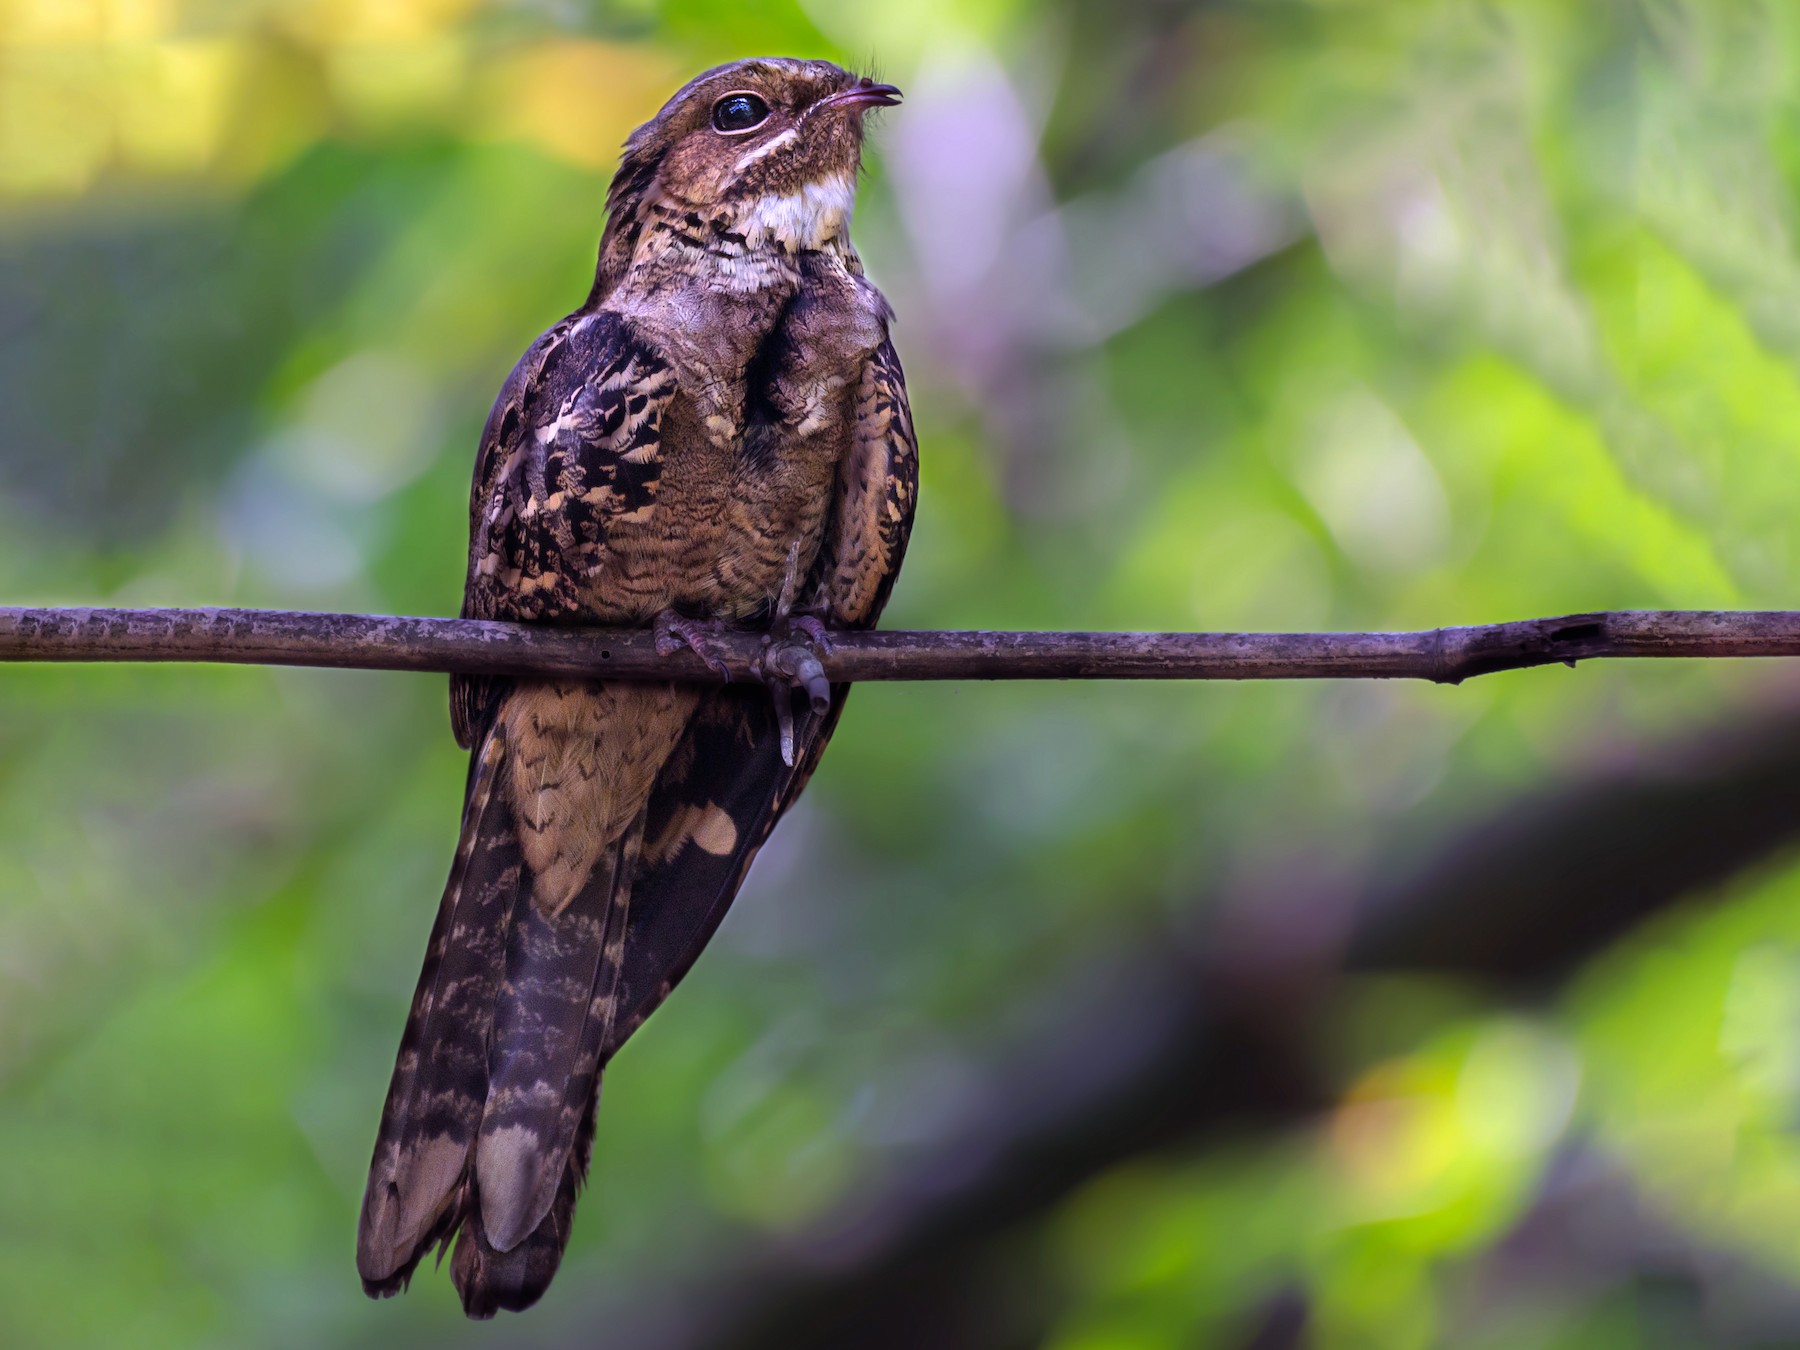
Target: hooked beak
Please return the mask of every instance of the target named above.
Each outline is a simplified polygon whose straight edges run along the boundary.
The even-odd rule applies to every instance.
[[[848,109],[863,111],[873,107],[894,106],[902,101],[901,90],[890,84],[876,83],[864,76],[856,85],[820,100],[813,106],[818,109]]]

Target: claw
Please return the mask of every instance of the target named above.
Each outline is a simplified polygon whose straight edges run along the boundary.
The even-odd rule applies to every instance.
[[[818,717],[828,713],[831,705],[831,687],[817,652],[805,642],[786,636],[776,637],[771,634],[757,660],[757,672],[768,687],[773,698],[784,764],[793,767],[796,757],[792,694],[797,689],[807,696],[810,709]]]
[[[831,688],[818,654],[806,643],[788,639],[777,641],[764,653],[763,668],[789,687],[801,690],[807,695],[812,711],[821,715],[829,711],[831,703]]]
[[[696,620],[685,618],[670,609],[657,614],[654,623],[654,639],[657,652],[665,657],[686,649],[700,657],[724,682],[731,682],[731,671],[724,658],[724,649],[720,639],[727,627],[719,620]]]
[[[775,599],[769,632],[763,638],[763,648],[755,663],[756,673],[769,688],[774,701],[784,763],[792,768],[796,757],[795,720],[791,694],[797,689],[805,694],[812,714],[822,716],[830,711],[832,693],[819,656],[832,652],[829,633],[821,617],[808,613],[795,614],[794,610],[801,584],[800,544],[797,539],[788,550],[780,590]]]
[[[792,703],[790,689],[776,684],[771,684],[770,688],[778,727],[783,764],[790,768],[794,767],[796,762],[796,743]]]
[[[792,618],[791,627],[807,636],[820,653],[831,654],[833,648],[829,631],[820,617],[810,614],[802,614]]]

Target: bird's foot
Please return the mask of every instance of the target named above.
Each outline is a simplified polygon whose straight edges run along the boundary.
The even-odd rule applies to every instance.
[[[796,632],[803,633],[823,655],[832,651],[829,632],[819,614],[798,604],[802,578],[800,568],[800,545],[797,539],[787,553],[781,587],[773,604],[770,634],[777,639],[787,638]]]
[[[794,690],[805,693],[812,713],[823,717],[831,709],[831,686],[824,673],[821,657],[831,652],[830,634],[818,614],[795,610],[801,587],[800,542],[796,539],[787,553],[781,586],[773,605],[770,625],[762,638],[762,648],[754,664],[757,674],[769,688],[774,701],[784,763],[791,767],[795,764],[795,737],[792,696]]]
[[[796,760],[796,737],[793,693],[803,692],[814,715],[828,714],[833,696],[820,659],[831,651],[829,632],[818,615],[785,613],[778,608],[752,661],[752,672],[769,690],[774,704],[784,763],[792,767]],[[739,631],[721,619],[693,619],[668,609],[655,616],[653,631],[657,652],[666,656],[687,649],[700,657],[723,681],[731,682],[730,648],[723,640],[727,634]]]
[[[784,764],[795,765],[795,737],[792,694],[796,691],[804,692],[813,715],[822,716],[829,712],[832,700],[831,685],[825,674],[821,658],[831,651],[828,633],[818,616],[777,613],[762,640],[762,646],[755,660],[755,671],[769,688],[774,701]]]
[[[664,610],[655,617],[653,628],[655,646],[659,655],[669,656],[685,649],[700,657],[723,681],[731,682],[731,672],[725,658],[729,651],[721,640],[730,629],[724,621],[717,619],[694,619],[683,616],[672,610]]]
[[[810,612],[788,616],[787,621],[791,631],[804,634],[821,655],[829,655],[833,650],[830,633],[821,617]]]

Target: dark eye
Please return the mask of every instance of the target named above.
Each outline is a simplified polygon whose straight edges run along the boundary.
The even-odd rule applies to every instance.
[[[754,94],[741,92],[728,94],[718,100],[712,112],[712,126],[721,133],[733,133],[750,129],[762,123],[769,115],[769,107],[763,99]]]

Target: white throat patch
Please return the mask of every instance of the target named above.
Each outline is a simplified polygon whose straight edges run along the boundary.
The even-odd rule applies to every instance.
[[[848,234],[856,190],[852,179],[847,173],[809,184],[790,194],[768,194],[753,202],[741,225],[747,247],[754,248],[773,242],[790,252],[820,248],[831,239]]]

